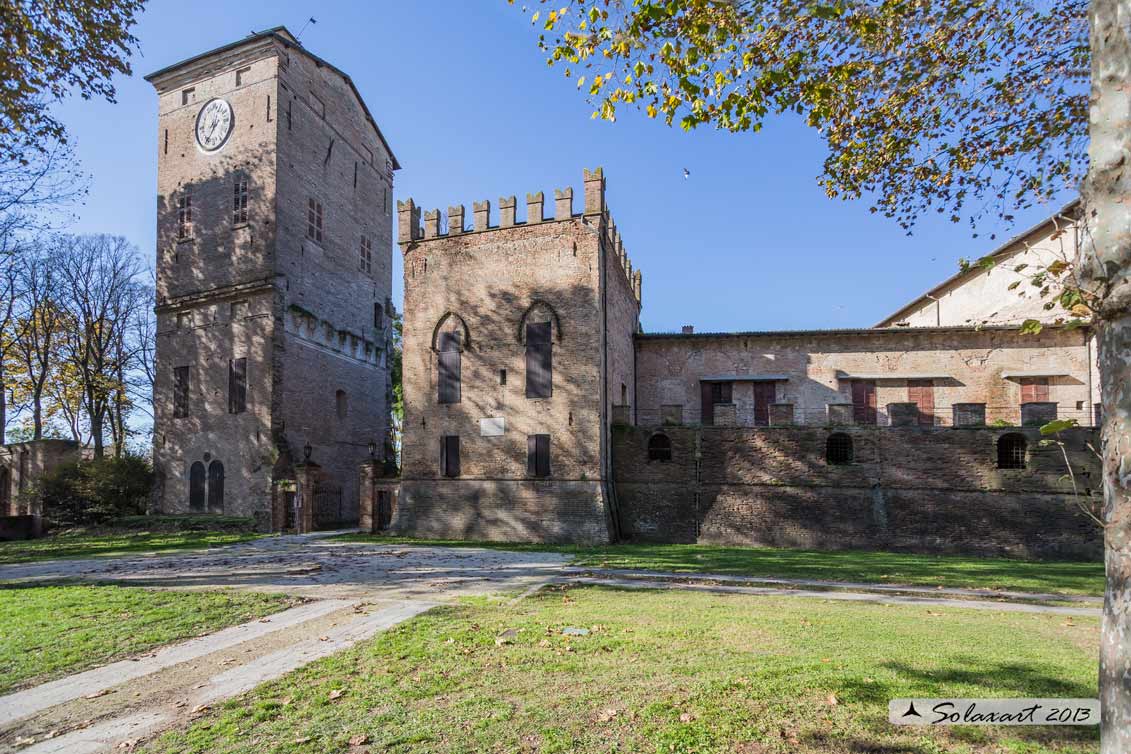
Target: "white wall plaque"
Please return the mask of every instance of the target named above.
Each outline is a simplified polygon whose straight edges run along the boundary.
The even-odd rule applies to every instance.
[[[493,437],[502,436],[505,431],[505,417],[480,418],[480,434],[484,437]]]

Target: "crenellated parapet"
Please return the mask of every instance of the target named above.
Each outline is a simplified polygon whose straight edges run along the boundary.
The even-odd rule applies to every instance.
[[[397,202],[398,216],[398,243],[405,248],[418,242],[509,228],[523,227],[583,218],[599,227],[607,253],[612,254],[637,302],[641,302],[641,273],[635,270],[606,204],[605,194],[606,182],[602,167],[584,169],[581,213],[574,212],[574,188],[568,187],[553,190],[553,217],[545,217],[545,196],[544,192],[527,193],[525,220],[519,220],[516,196],[499,197],[498,202],[498,225],[491,225],[491,201],[473,201],[471,229],[467,229],[464,204],[448,206],[446,219],[439,208],[422,211],[411,198]]]

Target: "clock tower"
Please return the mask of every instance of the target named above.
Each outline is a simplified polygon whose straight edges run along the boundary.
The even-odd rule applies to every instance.
[[[358,466],[369,457],[369,443],[382,444],[388,424],[393,171],[400,166],[349,76],[304,48],[281,26],[177,63],[145,77],[158,92],[157,281],[157,337],[154,415],[155,508],[165,513],[218,513],[255,518],[262,529],[288,527],[290,510],[278,490],[295,489],[294,480],[317,479],[299,498],[316,507],[316,521],[325,525],[355,521],[358,513]]]

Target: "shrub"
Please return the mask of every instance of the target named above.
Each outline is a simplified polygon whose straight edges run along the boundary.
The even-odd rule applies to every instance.
[[[113,518],[145,513],[153,479],[152,468],[147,460],[138,456],[126,455],[119,458],[109,457],[63,464],[41,477],[37,489],[44,516],[58,523],[84,525],[101,523]]]

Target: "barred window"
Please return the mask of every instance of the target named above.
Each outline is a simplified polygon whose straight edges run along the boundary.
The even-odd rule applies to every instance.
[[[664,462],[671,461],[672,457],[672,444],[670,439],[667,435],[660,433],[656,433],[649,438],[647,450],[648,450],[648,461],[660,461]]]
[[[1001,436],[997,442],[997,466],[1001,469],[1024,469],[1027,465],[1027,441],[1023,435],[1016,433],[1008,433]]]
[[[234,183],[233,224],[242,224],[248,222],[248,181],[246,176],[240,175],[235,178]]]
[[[372,259],[371,242],[369,238],[365,236],[361,236],[360,245],[360,265],[359,269],[367,273],[372,273]]]
[[[323,209],[321,203],[312,198],[308,198],[308,219],[307,238],[321,244],[323,240]]]
[[[192,191],[191,186],[187,186],[182,189],[176,200],[177,215],[177,237],[180,239],[186,239],[191,237],[193,220],[192,215]]]

